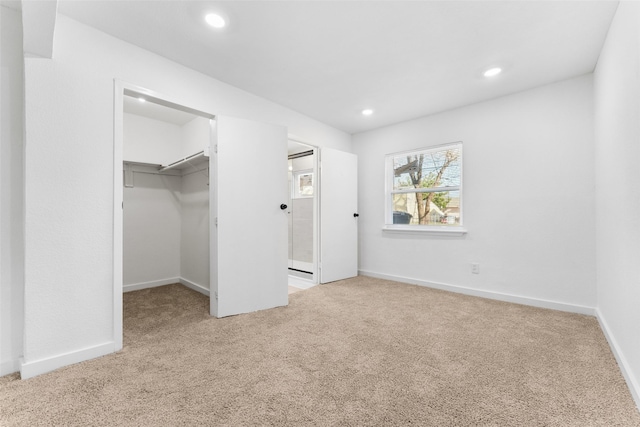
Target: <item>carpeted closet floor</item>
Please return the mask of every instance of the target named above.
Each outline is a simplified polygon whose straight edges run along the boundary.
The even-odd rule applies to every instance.
[[[511,304],[370,278],[360,277],[317,287],[290,295],[290,306],[222,319],[208,317],[208,298],[177,284],[125,294],[124,350],[21,382],[16,375],[0,378],[0,426],[248,426],[255,425],[292,426],[310,425],[335,426],[640,426],[640,416],[595,318]]]

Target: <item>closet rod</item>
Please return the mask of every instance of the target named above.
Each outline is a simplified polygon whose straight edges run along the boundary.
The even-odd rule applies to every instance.
[[[204,156],[204,151],[201,151],[197,153],[178,161],[172,163],[166,166],[159,168],[159,172],[163,172],[177,167],[189,162],[189,161],[193,160],[198,157]]]

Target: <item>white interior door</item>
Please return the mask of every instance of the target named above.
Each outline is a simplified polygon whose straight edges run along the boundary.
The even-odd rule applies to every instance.
[[[323,148],[320,152],[320,248],[320,283],[325,283],[357,276],[358,266],[358,251],[357,168],[357,155],[332,149]]]
[[[286,205],[288,196],[287,181],[287,131],[285,127],[234,118],[218,116],[215,123],[211,171],[211,203],[212,255],[211,312],[213,316],[221,317],[287,305],[288,299],[287,266],[288,252],[287,212]]]

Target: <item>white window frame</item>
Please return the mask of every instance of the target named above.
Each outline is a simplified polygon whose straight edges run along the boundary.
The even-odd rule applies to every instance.
[[[405,151],[387,154],[385,157],[385,223],[383,227],[383,231],[392,232],[414,232],[447,235],[464,235],[467,231],[463,226],[463,143],[460,141],[455,142]],[[394,179],[393,159],[400,156],[424,154],[447,150],[452,148],[458,148],[460,153],[459,159],[460,165],[460,186],[448,186],[428,188],[418,190],[414,189],[393,190]],[[444,225],[440,226],[428,225],[393,224],[393,196],[396,194],[413,194],[419,192],[423,193],[436,192],[444,192],[447,191],[459,191],[459,225],[455,226]]]

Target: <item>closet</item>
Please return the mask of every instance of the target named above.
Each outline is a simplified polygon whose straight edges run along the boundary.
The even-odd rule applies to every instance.
[[[175,283],[180,283],[209,296],[210,282],[210,208],[209,148],[211,137],[211,119],[164,106],[141,98],[124,95],[123,135],[123,291],[128,291]]]
[[[207,98],[169,97],[152,90],[117,80],[115,84],[114,141],[114,178],[113,229],[114,327],[117,348],[122,348],[122,292],[178,282],[210,296],[210,314],[218,318],[288,305],[287,225],[289,201],[287,187],[288,128],[283,125],[215,114]],[[325,274],[320,271],[321,241],[339,241],[335,239],[320,239],[319,190],[325,188],[332,193],[341,192],[344,182],[331,186],[318,182],[320,150],[309,146],[314,152],[313,176],[298,176],[303,194],[309,190],[309,181],[313,186],[313,280],[306,285],[319,283]],[[345,208],[352,212],[350,204],[341,200],[328,205],[335,216]],[[351,245],[330,244],[339,260],[346,259],[340,248],[351,249]],[[332,262],[328,261],[322,271],[331,271]],[[348,234],[341,228],[338,237]]]

